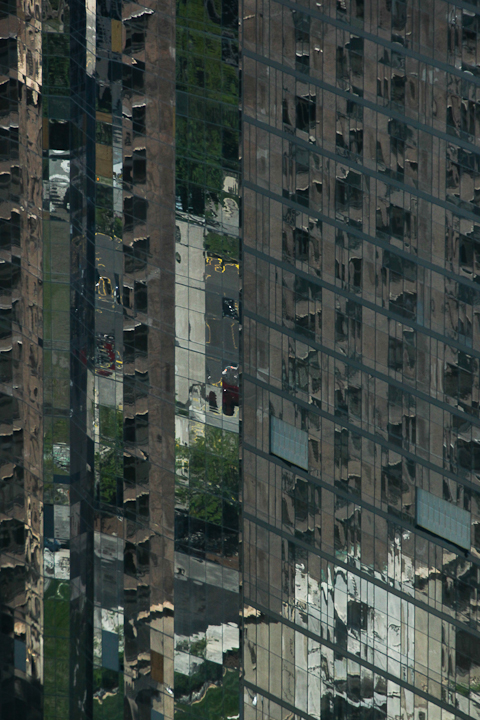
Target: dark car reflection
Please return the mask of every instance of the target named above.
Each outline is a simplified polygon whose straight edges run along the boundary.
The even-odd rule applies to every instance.
[[[230,317],[236,320],[239,320],[239,313],[238,302],[231,298],[224,297],[222,300],[222,311],[223,317]]]

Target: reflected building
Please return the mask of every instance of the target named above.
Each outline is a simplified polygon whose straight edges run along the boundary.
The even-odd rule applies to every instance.
[[[0,7],[0,720],[377,720],[480,720],[479,586],[480,556],[480,214],[479,7],[461,0],[331,0],[303,4],[286,0],[195,0],[130,2],[115,0],[17,0]]]
[[[240,311],[240,212],[238,21],[238,3],[232,1],[181,0],[177,5],[176,28],[176,149],[175,338],[176,424],[174,630],[175,716],[176,720],[239,718],[240,642],[240,567],[239,562],[240,518],[239,413]]]
[[[5,4],[1,10],[1,136],[2,188],[0,200],[1,290],[1,352],[0,593],[0,718],[74,719],[153,718],[173,717],[174,425],[174,138],[175,66],[171,50],[174,42],[174,11],[168,3],[54,2]]]
[[[271,718],[397,718],[416,720],[480,717],[480,672],[478,603],[480,555],[479,276],[478,116],[479,100],[478,46],[480,11],[476,4],[438,0],[329,0],[313,3],[244,0],[242,12],[242,176],[243,326],[242,384],[244,720]]]

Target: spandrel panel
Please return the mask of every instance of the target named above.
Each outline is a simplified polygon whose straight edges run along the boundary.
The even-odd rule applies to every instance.
[[[435,496],[421,489],[417,489],[417,523],[422,527],[466,549],[470,549],[471,541],[471,514],[465,510]]]
[[[305,469],[308,469],[308,435],[303,431],[277,418],[272,416],[270,420],[270,450],[273,454],[278,456],[289,462]]]

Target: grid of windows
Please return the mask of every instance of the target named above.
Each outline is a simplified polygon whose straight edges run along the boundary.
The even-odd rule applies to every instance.
[[[239,635],[240,549],[240,522],[239,411],[240,393],[239,366],[241,313],[240,300],[240,214],[238,4],[235,0],[181,0],[177,5],[176,28],[176,287],[175,294],[176,432],[175,521],[175,613],[174,690],[176,718],[221,719],[239,717],[240,639]]]
[[[476,63],[478,10],[439,0],[392,2],[355,1],[311,3],[245,0],[243,12],[243,402],[242,427],[244,588],[244,718],[312,718],[477,717],[480,712],[477,684],[480,662],[474,649],[480,638],[476,604],[480,575],[479,414],[479,341],[476,239],[478,231],[476,104],[479,96]],[[272,442],[272,416],[306,434],[309,466],[296,462]]]
[[[172,298],[174,283],[174,58],[161,49],[174,46],[174,9],[170,3],[48,1],[5,3],[0,10],[0,187],[0,424],[0,655],[1,659],[0,718],[7,720],[22,716],[33,720],[114,720],[126,717],[146,719],[173,718],[173,504],[170,500],[174,471],[174,323]]]
[[[321,3],[244,0],[240,8],[235,0],[152,2],[19,0],[0,7],[0,717],[39,720],[221,720],[397,718],[464,720],[480,717],[480,379],[480,186],[478,42],[480,15],[476,2],[450,0],[326,0]]]

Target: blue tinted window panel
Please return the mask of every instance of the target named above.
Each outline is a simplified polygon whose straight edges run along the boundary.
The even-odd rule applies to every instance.
[[[102,631],[102,665],[107,669],[118,671],[119,669],[119,659],[118,655],[119,649],[118,634],[107,631]]]
[[[271,417],[270,432],[270,450],[272,454],[308,471],[308,436],[307,432],[300,430],[289,424],[275,417]]]
[[[49,538],[54,538],[54,509],[53,505],[49,504],[44,504],[44,537]]]
[[[26,672],[26,643],[19,640],[15,639],[14,644],[14,662],[15,668],[23,672]]]
[[[417,524],[427,530],[446,540],[466,549],[470,549],[471,539],[471,522],[470,513],[421,489],[417,489]]]

